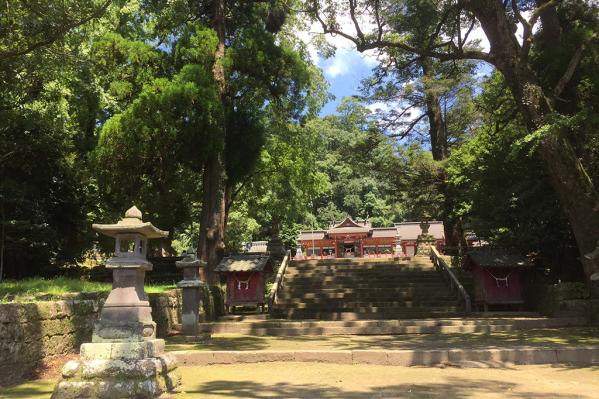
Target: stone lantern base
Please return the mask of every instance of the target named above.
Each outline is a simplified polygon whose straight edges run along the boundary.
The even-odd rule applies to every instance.
[[[427,234],[422,234],[417,237],[417,243],[415,256],[420,257],[429,257],[430,255],[431,247],[435,245],[435,239],[433,235]]]
[[[152,398],[157,397],[166,392],[171,392],[180,385],[181,379],[175,362],[164,351],[164,340],[159,339],[137,342],[87,343],[81,345],[80,360],[73,360],[66,363],[62,371],[62,379],[55,388],[52,399],[90,398]]]

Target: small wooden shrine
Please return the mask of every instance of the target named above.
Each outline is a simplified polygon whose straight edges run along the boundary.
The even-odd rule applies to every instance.
[[[523,272],[531,268],[533,265],[526,257],[510,253],[504,250],[492,249],[486,249],[484,250],[472,251],[467,254],[464,268],[472,272],[474,283],[474,305],[478,307],[482,306],[487,312],[489,305],[521,305],[524,303],[522,278]]]
[[[240,306],[251,305],[260,306],[264,312],[265,296],[265,284],[268,274],[273,272],[272,262],[270,256],[266,255],[238,255],[224,258],[214,270],[225,276],[226,282],[226,293],[225,304],[230,312],[234,311],[234,306]]]

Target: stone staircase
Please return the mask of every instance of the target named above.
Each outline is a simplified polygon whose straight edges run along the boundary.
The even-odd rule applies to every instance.
[[[369,320],[406,319],[454,317],[460,315],[461,311],[456,296],[433,266],[428,258],[413,258],[412,260],[396,261],[385,259],[335,259],[295,261],[290,264],[285,274],[284,283],[272,312],[273,317],[287,319],[350,320]]]
[[[542,317],[535,312],[465,313],[459,304],[455,295],[428,258],[414,258],[401,260],[379,259],[337,259],[293,261],[286,270],[283,284],[271,314],[228,315],[215,322],[200,323],[201,333],[218,334],[236,334],[250,336],[304,336],[434,334],[465,334],[510,332],[519,330],[548,329],[586,325],[586,319],[576,316],[553,318]]]

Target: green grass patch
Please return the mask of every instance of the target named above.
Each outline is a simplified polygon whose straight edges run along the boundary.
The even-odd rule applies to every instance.
[[[6,280],[0,283],[0,302],[24,302],[38,300],[46,300],[59,298],[66,294],[81,293],[98,293],[109,292],[111,288],[111,283],[87,281],[78,279],[62,277],[49,278],[51,279],[39,278],[30,278],[19,280]],[[160,293],[175,288],[175,285],[149,285],[145,287],[146,293]]]

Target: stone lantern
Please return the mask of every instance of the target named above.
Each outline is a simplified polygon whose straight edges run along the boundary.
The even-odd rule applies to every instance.
[[[422,256],[426,257],[430,256],[431,247],[435,245],[435,241],[434,236],[429,233],[430,223],[430,216],[426,210],[423,214],[421,224],[420,222],[421,234],[417,237],[416,256]]]
[[[148,239],[166,237],[169,233],[158,229],[148,222],[143,222],[141,212],[134,206],[125,213],[124,218],[115,224],[93,224],[91,228],[105,235],[115,238],[115,254],[106,264],[107,268],[113,270],[113,282],[112,289],[93,328],[92,342],[81,344],[80,361],[69,361],[63,368],[63,378],[58,384],[52,396],[54,398],[96,397],[117,398],[144,397],[150,398],[159,396],[166,391],[171,391],[180,384],[180,378],[176,372],[176,365],[172,359],[164,353],[164,340],[156,338],[156,325],[152,320],[150,304],[144,290],[144,280],[146,271],[152,270],[152,264],[146,260]]]
[[[182,289],[183,302],[182,309],[182,325],[183,335],[190,337],[194,337],[198,335],[199,331],[199,317],[200,291],[204,283],[200,279],[200,268],[205,267],[206,263],[196,258],[195,250],[189,249],[182,260],[176,262],[176,267],[183,270],[183,280],[177,283],[177,287]]]

